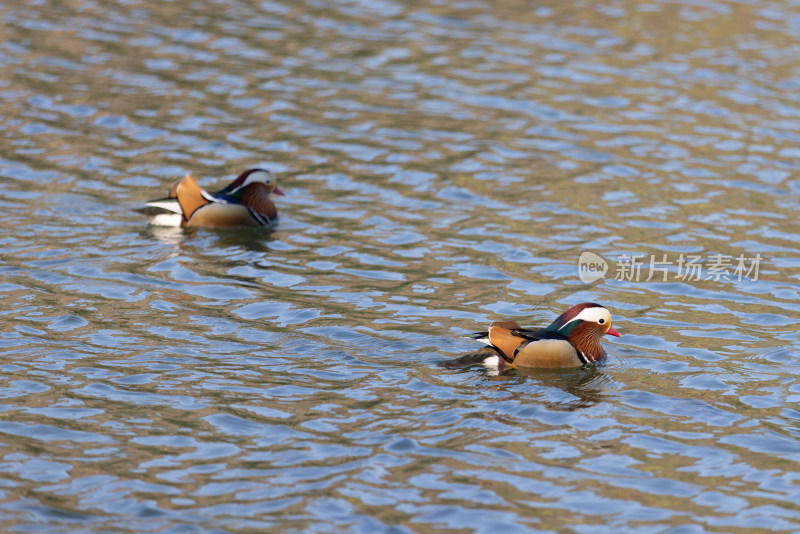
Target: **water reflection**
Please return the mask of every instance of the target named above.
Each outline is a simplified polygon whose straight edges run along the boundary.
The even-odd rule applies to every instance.
[[[198,230],[194,228],[184,229],[177,227],[157,226],[147,225],[141,234],[145,239],[153,238],[167,245],[171,245],[176,246],[181,245]]]
[[[549,409],[570,411],[588,408],[606,400],[611,389],[612,379],[598,366],[585,366],[572,369],[540,369],[519,367],[506,370],[498,374],[482,366],[453,370],[458,373],[476,373],[488,381],[486,387],[490,387],[494,390],[509,392],[513,398],[542,405]],[[525,393],[520,393],[520,385],[524,385]]]
[[[593,366],[588,366],[575,369],[553,370],[538,370],[541,372],[535,372],[531,369],[520,368],[512,370],[511,375],[533,381],[546,388],[556,388],[561,390],[569,396],[568,398],[554,400],[544,399],[544,405],[549,409],[572,411],[590,407],[606,400],[609,393],[611,379],[600,368]]]
[[[517,1],[423,3],[198,2],[182,4],[144,0],[132,3],[11,3],[0,9],[6,30],[0,52],[0,121],[7,141],[0,156],[0,318],[2,520],[6,529],[175,530],[297,530],[556,530],[741,529],[800,530],[797,492],[791,483],[797,458],[797,267],[796,97],[798,60],[793,48],[797,15],[788,3],[709,2],[521,5]],[[492,378],[481,368],[442,370],[435,363],[474,348],[459,336],[500,316],[543,325],[569,304],[598,301],[610,307],[626,336],[609,344],[609,361],[596,368],[553,371],[517,369]],[[292,185],[275,231],[150,228],[131,208],[157,196],[187,171],[210,177],[262,165]],[[576,260],[586,250],[611,260],[625,253],[763,255],[762,278],[749,282],[614,280],[614,272],[590,285],[577,279]]]

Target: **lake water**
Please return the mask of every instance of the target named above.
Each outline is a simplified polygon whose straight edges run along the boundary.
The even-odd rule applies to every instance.
[[[798,2],[789,1],[482,1],[192,1],[21,0],[0,6],[4,30],[0,51],[0,296],[0,524],[4,532],[681,532],[800,531],[800,70]],[[466,335],[502,318],[542,327],[569,307],[589,300],[608,306],[622,338],[606,338],[607,361],[596,368],[559,371],[517,370],[494,376],[482,368],[447,370],[437,364],[477,347]],[[190,171],[212,191],[256,165],[272,170],[287,196],[276,199],[282,219],[275,232],[150,228],[135,209]],[[598,274],[606,261],[605,276],[586,284],[578,276]]]

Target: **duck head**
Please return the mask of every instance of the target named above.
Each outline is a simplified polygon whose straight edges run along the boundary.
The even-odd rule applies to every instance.
[[[285,194],[277,185],[274,177],[271,172],[260,168],[253,168],[245,171],[238,176],[233,182],[220,192],[229,195],[233,195],[252,184],[261,184],[266,187],[269,193],[274,193],[278,195],[285,196]]]
[[[576,349],[596,361],[602,358],[604,354],[600,339],[606,334],[617,337],[622,336],[612,325],[611,313],[604,306],[594,303],[583,303],[572,307],[561,315],[549,326],[545,330],[549,332],[557,333],[566,337]]]

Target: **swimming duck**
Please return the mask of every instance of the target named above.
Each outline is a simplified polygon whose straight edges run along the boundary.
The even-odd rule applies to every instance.
[[[274,177],[269,171],[257,167],[243,172],[230,184],[218,192],[210,193],[202,189],[195,178],[189,174],[172,185],[168,197],[147,202],[145,207],[141,211],[148,215],[151,224],[162,226],[240,227],[269,225],[275,222],[278,216],[276,207],[270,198],[270,193],[285,195],[277,186]]]
[[[583,303],[572,307],[557,318],[545,329],[530,329],[524,328],[514,321],[493,322],[488,331],[474,334],[473,338],[486,343],[487,347],[442,364],[447,367],[459,367],[480,364],[492,369],[503,369],[515,367],[532,367],[547,368],[574,367],[597,362],[606,355],[600,341],[603,335],[622,336],[612,325],[610,312],[604,307],[595,303]]]

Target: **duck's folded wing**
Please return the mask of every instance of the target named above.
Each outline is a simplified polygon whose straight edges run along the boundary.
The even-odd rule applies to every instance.
[[[494,327],[504,328],[510,330],[514,336],[520,337],[530,341],[552,339],[567,340],[565,336],[559,333],[546,331],[545,329],[533,329],[523,328],[513,321],[504,321],[500,322],[493,322],[491,326]],[[488,344],[490,343],[488,331],[470,333],[470,338]]]
[[[530,329],[521,328],[512,330],[513,334],[530,341],[543,340],[567,340],[566,336],[556,332],[549,332],[543,329]]]

